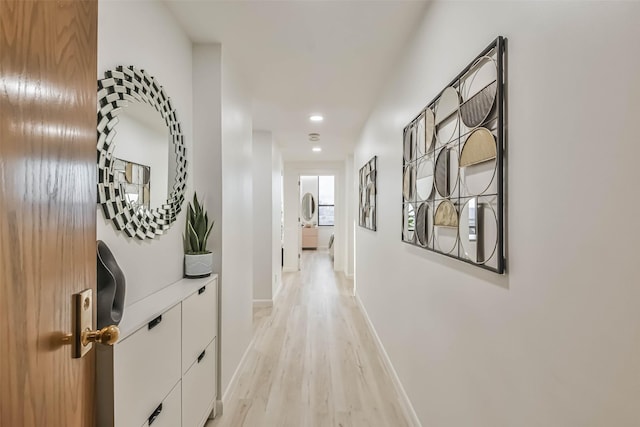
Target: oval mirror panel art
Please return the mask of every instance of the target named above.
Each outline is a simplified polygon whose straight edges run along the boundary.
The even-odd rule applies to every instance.
[[[402,241],[501,274],[505,272],[504,204],[505,172],[504,152],[505,140],[504,88],[505,38],[499,37],[463,69],[403,130]]]
[[[377,171],[376,167],[377,157],[375,156],[361,168],[359,174],[359,224],[361,227],[376,231],[377,227],[376,219],[377,213],[376,201],[377,193],[376,183]]]

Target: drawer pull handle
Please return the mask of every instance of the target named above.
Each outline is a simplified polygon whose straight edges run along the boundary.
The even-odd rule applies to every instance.
[[[199,355],[197,359],[197,363],[200,363],[201,361],[205,356],[206,350],[203,350],[201,354]]]
[[[154,411],[150,417],[148,419],[148,424],[151,425],[156,419],[160,414],[163,408],[162,402]]]
[[[161,323],[162,319],[162,315],[160,315],[148,323],[148,329],[150,330],[157,326],[157,325]]]
[[[206,288],[206,285],[202,287],[198,290],[198,293],[199,295],[205,292]]]

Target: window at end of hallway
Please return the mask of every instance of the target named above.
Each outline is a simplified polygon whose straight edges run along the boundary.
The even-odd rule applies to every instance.
[[[335,208],[334,203],[334,176],[318,176],[318,226],[334,226],[334,212]]]

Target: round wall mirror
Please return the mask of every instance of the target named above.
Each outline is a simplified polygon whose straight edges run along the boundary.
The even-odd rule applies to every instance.
[[[301,210],[302,218],[306,223],[312,222],[315,214],[316,206],[314,196],[310,193],[304,193],[301,204]]]
[[[111,219],[115,227],[130,236],[144,239],[163,234],[172,224],[181,210],[186,184],[186,156],[181,126],[169,97],[155,79],[143,70],[120,66],[113,70],[106,71],[104,79],[98,81],[98,198],[106,218]]]

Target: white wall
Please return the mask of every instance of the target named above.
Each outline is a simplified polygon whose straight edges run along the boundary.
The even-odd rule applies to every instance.
[[[627,220],[630,213],[640,211],[640,202],[633,189],[640,180],[637,118],[640,114],[640,58],[632,47],[640,38],[640,3],[602,2],[431,2],[421,25],[364,127],[355,155],[356,166],[378,155],[378,231],[373,233],[357,228],[356,269],[357,291],[424,426],[640,426],[640,365],[638,259],[639,229]],[[508,37],[508,275],[503,277],[400,243],[401,216],[402,128],[474,57],[499,34]]]
[[[282,282],[282,247],[283,243],[282,239],[283,229],[282,221],[283,213],[283,163],[281,151],[275,141],[272,144],[272,176],[271,180],[272,188],[271,208],[272,212],[272,273],[274,276],[274,280],[272,284],[272,299],[276,298],[281,288]]]
[[[222,99],[222,50],[220,44],[194,44],[193,49],[193,129],[194,139],[197,143],[197,152],[192,161],[194,183],[198,183],[195,189],[200,199],[205,203],[210,219],[215,221],[208,243],[208,248],[213,252],[213,270],[219,274],[218,301],[223,302],[223,290],[226,284],[224,274],[222,270],[222,234],[223,230],[222,205]],[[219,379],[223,360],[221,351],[224,346],[221,331],[234,327],[222,322],[223,313],[229,308],[220,305],[218,316],[219,338],[217,343],[219,356],[217,370]],[[223,389],[218,381],[217,397],[221,400]]]
[[[222,330],[221,335],[222,356],[221,389],[225,391],[252,337],[253,259],[253,246],[252,153],[252,131],[251,100],[246,88],[229,56],[225,55],[223,47],[222,56],[222,223],[222,265],[223,279],[221,283]]]
[[[298,178],[302,175],[334,175],[335,195],[335,225],[333,229],[334,235],[334,271],[344,271],[344,255],[345,250],[344,227],[343,205],[344,195],[344,164],[339,162],[284,162],[284,271],[298,271],[299,228],[298,219],[301,196],[298,186]],[[322,231],[332,227],[319,227],[319,246],[327,247],[331,231]]]
[[[192,64],[191,43],[162,2],[125,2],[110,0],[99,1],[98,20],[98,78],[103,78],[106,70],[114,68],[118,65],[131,65],[144,69],[164,87],[175,108],[183,130],[187,152],[187,160],[191,162],[193,151],[192,126]],[[183,272],[183,257],[182,228],[184,224],[184,211],[180,214],[173,227],[164,235],[154,239],[142,241],[130,238],[113,227],[110,220],[105,220],[101,209],[97,210],[97,238],[106,242],[126,276],[127,285],[125,305],[129,305],[182,278]],[[193,181],[188,179],[187,195],[192,194]]]
[[[195,189],[204,197],[208,211],[216,221],[208,247],[214,251],[214,269],[220,273],[220,302],[221,390],[225,391],[252,336],[252,253],[253,249],[251,143],[252,137],[251,102],[245,86],[229,59],[223,55],[220,45],[197,45],[192,49],[192,44],[162,3],[154,1],[127,2],[104,0],[99,3],[98,67],[99,79],[106,70],[119,65],[133,65],[146,70],[162,84],[171,98],[183,127],[189,164],[186,196],[190,199]],[[184,211],[165,235],[150,241],[133,240],[116,231],[98,209],[98,224],[97,237],[108,244],[127,277],[126,306],[182,278],[183,272],[183,254],[182,233],[184,225]]]
[[[268,303],[272,301],[275,288],[279,288],[280,269],[280,216],[281,194],[280,185],[281,181],[279,152],[273,141],[272,133],[268,131],[253,131],[253,236],[254,240],[253,257],[253,300]]]
[[[197,141],[196,154],[192,159],[193,179],[199,200],[205,204],[210,219],[215,221],[209,240],[208,247],[213,253],[214,261],[214,270],[220,275],[219,282],[223,283],[222,264],[222,233],[223,229],[222,206],[222,116],[221,85],[221,46],[217,44],[193,44],[193,128],[194,140]]]
[[[284,162],[283,187],[284,229],[283,233],[284,253],[284,259],[283,272],[291,272],[298,271],[298,258],[300,239],[300,227],[298,222],[299,208],[299,190],[298,181],[299,173],[293,170],[288,166],[288,162]]]
[[[328,247],[330,238],[332,234],[335,234],[335,226],[318,226],[318,249],[327,249]]]
[[[254,205],[253,195],[264,196],[264,189],[271,191],[271,186],[254,188],[252,160],[264,154],[260,144],[253,144],[250,100],[245,90],[245,86],[230,59],[224,55],[224,48],[218,44],[197,44],[193,46],[194,122],[194,137],[199,144],[193,161],[198,192],[206,199],[208,208],[216,220],[209,247],[214,250],[214,267],[219,274],[219,296],[221,310],[219,314],[220,336],[219,343],[221,355],[219,362],[220,381],[219,398],[223,397],[247,347],[252,335],[252,314],[254,255],[254,244],[260,244],[262,238],[271,238],[271,221],[266,221],[267,232],[261,232],[262,227],[254,226],[254,213],[264,208],[258,202]],[[264,181],[270,182],[272,162],[268,161],[261,172]],[[267,268],[271,262],[270,246],[267,246]],[[271,212],[271,199],[267,194],[267,213]],[[257,270],[261,268],[261,258],[256,258]],[[254,231],[261,233],[259,238],[254,236]],[[271,156],[270,144],[266,152]]]
[[[354,273],[354,254],[356,217],[358,210],[358,183],[357,174],[354,174],[354,158],[351,153],[344,162],[345,174],[345,195],[344,199],[345,207],[344,213],[345,217],[345,251],[344,272],[347,277],[353,279]]]

